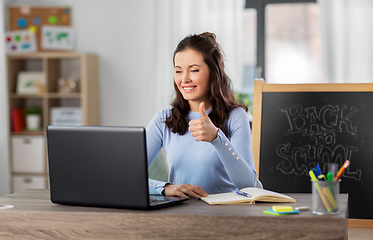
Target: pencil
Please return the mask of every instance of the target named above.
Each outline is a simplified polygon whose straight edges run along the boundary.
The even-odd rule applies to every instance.
[[[338,181],[341,177],[349,165],[350,163],[349,159],[348,161],[347,159],[340,169],[337,174],[335,178],[334,177],[334,181]]]

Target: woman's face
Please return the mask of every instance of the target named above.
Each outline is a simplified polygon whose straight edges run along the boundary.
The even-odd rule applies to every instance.
[[[208,65],[203,61],[203,57],[201,53],[194,50],[188,49],[183,51],[176,53],[174,61],[175,65],[175,72],[174,79],[177,86],[179,90],[182,94],[185,100],[189,102],[192,112],[194,107],[196,105],[198,106],[200,102],[205,102],[206,109],[210,108],[208,99],[209,89],[209,77],[210,75]]]

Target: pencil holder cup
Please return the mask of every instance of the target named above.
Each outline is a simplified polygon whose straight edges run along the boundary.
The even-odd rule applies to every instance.
[[[313,214],[321,215],[334,214],[339,213],[339,188],[340,180],[336,181],[312,181],[312,210]]]

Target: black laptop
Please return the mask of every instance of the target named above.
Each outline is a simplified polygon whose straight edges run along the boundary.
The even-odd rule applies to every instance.
[[[175,204],[187,200],[187,198],[169,197],[158,195],[149,195],[148,182],[148,173],[145,129],[141,127],[114,127],[92,126],[47,126],[47,142],[51,199],[53,203],[84,206],[105,207],[136,209],[151,209]]]

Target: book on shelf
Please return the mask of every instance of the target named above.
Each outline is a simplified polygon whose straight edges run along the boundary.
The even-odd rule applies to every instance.
[[[272,191],[253,187],[248,187],[242,189],[239,191],[230,192],[226,193],[210,194],[206,197],[201,197],[201,200],[211,205],[224,204],[253,204],[256,202],[274,202],[279,203],[283,202],[292,203],[296,202],[296,200],[286,195]]]
[[[14,108],[16,109],[12,109],[11,114],[13,129],[14,132],[22,132],[25,127],[25,123],[23,111],[22,109]]]

